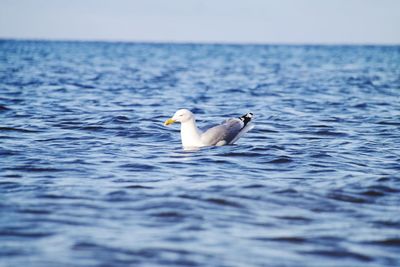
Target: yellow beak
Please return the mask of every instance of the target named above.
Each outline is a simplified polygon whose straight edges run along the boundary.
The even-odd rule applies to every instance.
[[[166,126],[167,126],[174,123],[175,122],[177,122],[171,118],[167,120],[164,122],[165,127]]]

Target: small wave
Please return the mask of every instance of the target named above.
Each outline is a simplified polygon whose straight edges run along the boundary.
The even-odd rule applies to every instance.
[[[9,150],[4,149],[0,148],[0,155],[3,156],[11,156],[21,154],[21,151]]]
[[[27,219],[27,221],[38,224],[44,224],[42,223],[50,224],[48,223],[58,226],[62,225],[67,226],[93,226],[93,223],[89,221],[85,221],[80,217],[76,217],[67,219],[63,218],[45,218],[42,216],[36,216],[35,218]],[[28,214],[41,215],[46,215],[48,214],[42,213],[37,213],[27,212]],[[75,206],[71,206],[71,208],[81,208],[80,204]]]
[[[396,121],[390,121],[384,120],[386,121],[381,121],[377,122],[377,124],[384,125],[396,126],[400,126],[400,122]]]
[[[360,109],[365,109],[369,106],[368,105],[367,103],[358,103],[360,104],[356,104],[352,106],[352,107]]]
[[[224,90],[223,93],[226,94],[233,94],[237,93],[239,94],[243,94],[248,93],[244,90],[239,88],[232,88],[230,89]]]
[[[332,173],[337,172],[337,170],[332,168],[327,168],[327,166],[325,166],[317,164],[310,164],[310,166],[314,167],[318,167],[321,169],[312,169],[307,171],[307,173],[313,174],[322,173]]]
[[[332,199],[346,202],[357,203],[367,203],[368,201],[366,199],[356,195],[351,195],[347,193],[341,192],[331,192],[326,196]]]
[[[111,120],[111,122],[116,123],[131,123],[130,117],[129,119],[127,116],[118,115],[120,116],[113,117]]]
[[[143,171],[148,170],[146,171],[152,170],[156,168],[157,167],[152,165],[146,164],[132,163],[129,163],[125,164],[119,165],[119,167],[130,171]]]
[[[64,169],[48,167],[36,167],[29,165],[25,166],[21,166],[17,167],[6,168],[6,170],[16,171],[33,172],[61,172],[66,170]]]
[[[333,127],[328,125],[322,124],[314,124],[316,125],[311,125],[308,127],[315,128],[331,128]]]
[[[302,237],[288,236],[289,237],[259,237],[251,238],[254,240],[268,242],[280,242],[296,244],[300,244],[308,242],[308,240],[307,239]]]
[[[369,190],[361,192],[361,194],[366,196],[373,197],[381,197],[385,195],[385,194],[386,193],[375,190]]]
[[[6,132],[9,131],[13,132],[30,133],[35,133],[42,132],[38,130],[26,129],[22,128],[8,127],[0,127],[0,132],[2,131]]]
[[[85,195],[84,197],[83,195],[77,196],[66,195],[51,193],[41,193],[36,196],[37,198],[46,199],[59,200],[57,199],[63,200],[61,199],[70,200],[94,200],[89,197]]]
[[[159,211],[161,212],[151,213],[150,216],[157,217],[169,220],[183,220],[186,216],[186,215],[176,211]]]
[[[75,86],[79,88],[86,89],[92,89],[96,88],[95,86],[87,84],[84,84],[76,82],[71,82],[73,83],[66,83],[69,85]]]
[[[36,239],[39,238],[43,238],[48,237],[54,235],[54,233],[50,232],[42,232],[24,231],[6,230],[0,230],[0,237],[9,237],[28,238],[32,238]]]
[[[368,187],[369,190],[372,190],[385,193],[399,193],[400,191],[400,187],[398,188],[391,187],[383,185],[373,185]]]
[[[296,190],[292,188],[287,188],[289,189],[286,189],[274,191],[274,193],[283,194],[290,194],[290,195],[294,194],[298,194],[299,192]]]
[[[106,128],[101,126],[93,125],[90,125],[86,126],[78,127],[78,129],[86,131],[102,131],[106,130]]]
[[[400,247],[400,238],[386,238],[388,239],[377,240],[369,242],[366,242],[370,244],[371,244],[387,246]]]
[[[328,154],[329,153],[323,152],[318,152],[320,153],[316,153],[309,156],[312,158],[330,158],[333,157]]]
[[[5,247],[0,250],[0,257],[9,258],[13,258],[13,257],[29,255],[30,254],[19,247],[17,248],[13,248]]]
[[[2,105],[0,105],[0,111],[7,111],[12,110],[6,106]]]
[[[265,186],[261,184],[249,184],[251,185],[246,185],[241,187],[245,189],[250,189],[255,188],[253,189],[260,188],[264,188]]]
[[[223,206],[228,206],[238,208],[242,208],[244,207],[240,204],[239,203],[224,199],[220,198],[209,198],[205,200],[211,203]]]
[[[267,163],[276,164],[281,164],[293,162],[292,158],[285,156],[281,156],[283,157],[280,157],[276,159],[270,161]]]
[[[311,254],[321,256],[335,258],[335,259],[339,258],[343,259],[344,258],[351,258],[362,261],[366,262],[370,262],[374,259],[369,256],[364,254],[353,252],[352,252],[337,248],[330,250],[317,250],[302,252],[306,254]]]
[[[373,221],[374,225],[378,227],[390,228],[399,229],[400,231],[400,220],[396,220],[395,218],[391,219],[383,220],[385,219]]]
[[[289,221],[299,223],[309,223],[313,221],[312,219],[306,217],[300,216],[277,216],[275,217],[281,220]]]
[[[323,130],[319,131],[311,133],[312,134],[323,136],[328,136],[343,137],[347,136],[347,134],[342,132],[338,132],[327,130]]]
[[[27,214],[42,215],[47,215],[52,213],[52,211],[44,209],[40,209],[26,208],[22,208],[17,211],[23,214]]]
[[[5,182],[0,181],[0,190],[9,190],[18,188],[22,185],[20,183],[16,182],[11,182],[3,181]]]
[[[130,195],[127,191],[123,190],[117,190],[115,191],[109,192],[106,197],[106,201],[113,202],[119,202],[130,201],[132,197]]]
[[[248,152],[229,152],[225,153],[217,154],[218,156],[231,157],[258,157],[263,155],[264,154],[252,152],[250,151]]]
[[[204,262],[209,258],[208,255],[203,255],[199,253],[184,249],[176,248],[171,248],[162,246],[148,247],[140,247],[136,249],[132,249],[128,247],[115,247],[111,245],[98,244],[93,242],[82,241],[74,243],[71,249],[77,252],[83,251],[88,252],[92,252],[96,255],[117,255],[118,257],[107,258],[103,259],[103,262],[110,263],[105,265],[131,265],[133,266],[140,265],[144,262],[147,264],[158,266],[202,266],[196,261],[188,259],[190,258],[204,257],[205,258],[201,261]]]
[[[125,186],[124,188],[129,189],[154,189],[155,187],[148,186],[136,185],[127,185],[129,186]]]
[[[20,174],[4,174],[3,177],[6,178],[20,178],[23,176]]]

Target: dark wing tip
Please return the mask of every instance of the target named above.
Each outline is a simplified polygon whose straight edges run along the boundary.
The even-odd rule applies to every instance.
[[[246,126],[252,119],[254,115],[252,114],[254,113],[249,112],[251,113],[248,113],[238,118],[244,122],[244,126]]]

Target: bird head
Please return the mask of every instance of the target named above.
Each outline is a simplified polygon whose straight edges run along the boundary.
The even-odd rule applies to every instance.
[[[183,123],[192,119],[193,119],[193,113],[190,111],[186,109],[181,109],[177,111],[176,111],[172,118],[169,119],[164,122],[164,125],[167,126],[176,122],[178,122]]]

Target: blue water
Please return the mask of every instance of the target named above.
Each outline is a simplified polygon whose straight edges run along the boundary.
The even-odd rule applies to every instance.
[[[400,46],[287,46],[143,44],[125,43],[3,41],[0,48],[0,266],[324,266],[400,266]],[[232,146],[205,148],[198,151],[183,151],[180,144],[179,125],[164,127],[162,123],[179,108],[190,108],[197,116],[199,126],[220,122],[227,118],[254,112],[256,127]]]

